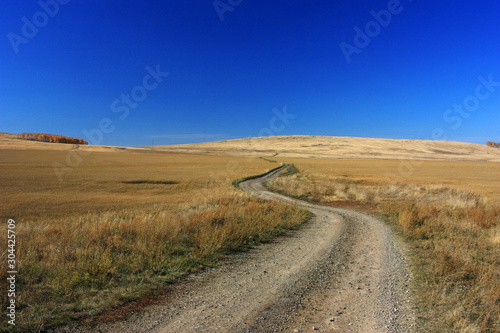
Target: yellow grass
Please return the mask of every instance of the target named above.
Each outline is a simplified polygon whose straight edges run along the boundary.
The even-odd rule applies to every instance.
[[[272,137],[263,137],[231,140],[198,144],[179,145],[158,147],[156,148],[172,152],[179,152],[200,153],[214,155],[247,156],[271,156],[275,154],[283,158],[324,158],[347,159],[379,159],[456,160],[479,161],[493,161],[500,162],[500,149],[477,144],[459,142],[391,139],[381,139],[346,137],[312,136],[274,136]]]
[[[305,213],[295,208],[252,200],[230,186],[233,180],[261,173],[277,165],[264,160],[242,156],[268,156],[268,160],[296,164],[303,173],[271,182],[271,187],[290,195],[327,204],[354,201],[391,220],[402,232],[414,251],[412,261],[418,284],[416,293],[428,331],[494,332],[499,330],[500,233],[498,204],[500,200],[500,149],[466,143],[301,136],[245,139],[203,144],[148,148],[92,147],[24,141],[0,132],[1,193],[3,200],[0,210],[2,221],[12,217],[18,221],[19,277],[19,320],[32,330],[73,317],[98,313],[102,309],[151,292],[155,287],[212,260],[220,253],[265,239],[286,228],[294,227],[305,219]],[[59,182],[54,173],[52,161],[64,163],[78,155],[86,156]],[[5,289],[5,267],[0,267],[0,287]],[[5,233],[0,233],[0,243],[5,245]],[[197,156],[198,153],[218,156]],[[3,293],[1,306],[6,305]]]
[[[64,175],[63,181],[58,180],[52,167],[53,160],[64,164],[68,151],[63,149],[42,150],[18,149],[4,149],[0,151],[2,204],[0,212],[3,222],[10,218],[16,220],[17,280],[17,299],[16,329],[34,331],[74,319],[98,314],[102,310],[154,292],[156,288],[204,265],[211,264],[224,253],[266,240],[305,221],[308,216],[305,211],[292,206],[253,199],[232,187],[232,180],[265,172],[275,166],[260,159],[165,154],[145,151],[95,152],[84,156],[80,164]],[[6,290],[6,266],[0,265],[0,289]],[[5,260],[6,232],[1,232],[0,243],[5,245],[1,255]],[[5,292],[1,294],[1,306],[5,308],[7,300]],[[1,330],[7,327],[6,321],[2,319]]]
[[[414,170],[396,178],[386,177],[385,173],[398,171],[399,161],[367,161],[307,160],[295,160],[302,173],[276,179],[268,184],[273,190],[303,199],[330,205],[345,201],[354,201],[363,206],[371,207],[383,218],[393,222],[413,249],[412,264],[417,283],[415,293],[423,319],[420,323],[427,331],[488,332],[500,332],[500,252],[499,248],[500,214],[498,175],[500,170],[500,163],[462,162],[434,162],[426,161],[415,166]]]
[[[263,172],[275,166],[259,159],[152,153],[114,153],[94,152],[83,158],[81,163],[70,172],[64,174],[63,181],[59,181],[51,164],[54,160],[63,164],[67,155],[67,151],[29,150],[1,150],[0,161],[2,167],[1,190],[6,200],[0,208],[1,217],[15,216],[19,219],[27,219],[34,221],[41,219],[76,216],[89,212],[129,209],[148,209],[156,205],[188,208],[193,205],[197,205],[199,200],[206,196],[210,197],[229,186],[234,179]],[[156,185],[150,182],[170,182],[179,184]],[[134,181],[145,181],[151,183],[133,184]]]
[[[289,159],[274,157],[281,162],[293,163],[300,169],[334,178],[339,177],[353,178],[368,183],[379,183],[383,184],[392,183],[428,185],[435,185],[464,190],[474,193],[494,202],[500,202],[500,163],[495,162],[469,161],[391,160],[355,160],[308,159],[298,158]]]

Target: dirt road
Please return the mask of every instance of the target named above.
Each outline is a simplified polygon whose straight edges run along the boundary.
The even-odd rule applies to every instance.
[[[315,216],[299,230],[290,233],[270,243],[261,245],[248,252],[233,256],[220,267],[194,275],[177,287],[170,302],[152,306],[146,311],[133,315],[125,322],[100,325],[92,331],[112,332],[332,332],[415,332],[415,315],[412,309],[409,291],[410,278],[404,257],[387,227],[375,218],[358,212],[301,203]],[[268,199],[276,199],[291,202],[295,200],[265,190],[262,183],[278,175],[279,170],[264,177],[240,183],[241,188],[255,195]]]

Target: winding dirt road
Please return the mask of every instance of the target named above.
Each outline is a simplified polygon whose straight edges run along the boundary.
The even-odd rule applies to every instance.
[[[131,316],[127,321],[109,324],[101,324],[91,330],[97,332],[315,332],[416,332],[415,317],[409,292],[410,276],[402,250],[395,242],[390,230],[374,217],[349,210],[312,205],[267,191],[262,183],[271,179],[288,167],[284,167],[266,176],[241,183],[240,188],[262,198],[295,202],[307,208],[314,216],[303,227],[267,244],[260,245],[248,252],[231,256],[222,266],[191,276],[188,281],[176,287],[171,300],[167,304],[153,305],[145,311]]]

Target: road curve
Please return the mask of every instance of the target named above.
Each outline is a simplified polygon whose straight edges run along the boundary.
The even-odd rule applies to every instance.
[[[241,189],[262,198],[296,203],[305,207],[315,215],[303,227],[269,243],[260,245],[249,251],[232,256],[221,266],[192,276],[184,283],[177,285],[168,303],[151,306],[145,311],[130,316],[127,321],[108,324],[100,324],[91,330],[105,332],[329,332],[415,332],[415,317],[409,292],[410,278],[404,256],[394,242],[390,231],[383,223],[368,215],[344,209],[329,208],[298,201],[266,190],[262,183],[277,176],[290,166],[285,166],[265,176],[240,183]]]
[[[308,209],[315,217],[311,224],[319,223],[325,232],[336,235],[334,241],[328,245],[327,260],[319,260],[316,264],[316,275],[306,283],[307,292],[300,294],[299,309],[296,313],[276,314],[271,315],[287,321],[269,328],[290,331],[308,332],[312,329],[320,331],[357,332],[416,332],[416,315],[412,305],[410,290],[411,279],[402,244],[396,244],[392,233],[387,226],[374,217],[347,209],[333,208],[311,204],[268,191],[263,184],[288,169],[289,165],[283,167],[263,177],[241,183],[240,187],[253,195],[270,200],[279,200],[300,205]],[[332,221],[335,221],[341,225],[330,226]],[[281,306],[281,311],[286,311],[288,306]],[[296,307],[296,304],[288,304]]]

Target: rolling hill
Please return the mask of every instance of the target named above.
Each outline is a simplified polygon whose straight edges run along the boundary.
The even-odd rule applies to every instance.
[[[495,148],[484,145],[460,142],[388,139],[379,139],[347,137],[309,136],[275,136],[273,137],[261,137],[195,144],[160,146],[155,146],[154,150],[182,153],[237,156],[273,156],[277,154],[281,157],[306,158],[364,159],[406,159],[439,160],[488,161],[500,161],[500,149]]]

